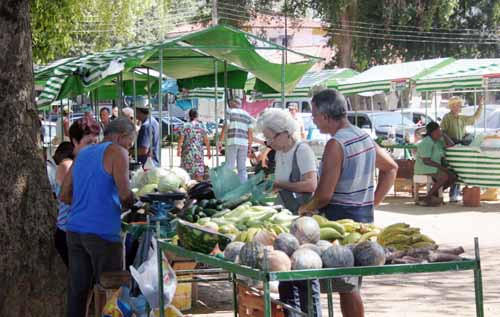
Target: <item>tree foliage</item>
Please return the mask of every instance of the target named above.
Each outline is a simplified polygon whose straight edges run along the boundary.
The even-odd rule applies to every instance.
[[[300,15],[311,7],[327,26],[332,45],[338,49],[346,49],[346,38],[352,38],[352,55],[351,67],[362,70],[372,65],[400,60],[404,61],[447,56],[459,58],[497,57],[500,45],[484,44],[493,41],[500,42],[498,28],[500,21],[500,1],[482,0],[423,0],[419,1],[405,0],[289,0],[288,8],[292,14]],[[346,63],[334,58],[333,65]]]

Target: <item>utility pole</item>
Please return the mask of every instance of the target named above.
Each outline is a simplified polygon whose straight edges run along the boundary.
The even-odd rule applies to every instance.
[[[218,23],[217,5],[217,0],[212,0],[212,25],[217,25]]]

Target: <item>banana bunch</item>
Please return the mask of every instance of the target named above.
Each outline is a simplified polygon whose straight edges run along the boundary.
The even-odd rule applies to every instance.
[[[236,235],[236,237],[234,241],[249,242],[253,241],[254,238],[259,232],[264,231],[268,232],[275,236],[277,236],[282,233],[288,233],[289,231],[286,227],[280,224],[265,224],[260,226],[256,227],[249,228],[249,229],[245,231],[241,231],[240,233]]]
[[[320,215],[314,215],[313,217],[320,226],[320,235],[322,240],[338,240],[343,244],[352,244],[366,241],[375,237],[380,233],[380,229],[372,224],[365,224],[356,222],[351,219],[343,219],[335,221],[331,221]]]
[[[419,228],[412,227],[405,223],[396,223],[385,228],[381,231],[377,238],[377,242],[381,245],[385,247],[389,247],[393,248],[397,250],[401,250],[405,251],[411,248],[424,248],[433,247],[436,245],[434,241],[426,235],[421,233]]]

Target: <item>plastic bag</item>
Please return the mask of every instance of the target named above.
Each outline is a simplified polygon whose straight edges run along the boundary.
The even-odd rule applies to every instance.
[[[159,309],[158,269],[157,252],[156,250],[157,244],[156,239],[152,239],[152,246],[149,252],[148,258],[145,262],[141,264],[137,270],[132,266],[130,266],[130,271],[132,276],[137,283],[142,293],[147,300],[152,309]],[[168,307],[172,301],[176,291],[177,282],[175,273],[169,264],[167,259],[163,254],[162,258],[163,276],[163,286],[164,290],[163,297],[165,307]]]
[[[235,171],[225,167],[224,163],[223,165],[209,170],[209,174],[212,185],[212,189],[216,198],[221,199],[227,193],[233,190],[241,185],[240,179]]]

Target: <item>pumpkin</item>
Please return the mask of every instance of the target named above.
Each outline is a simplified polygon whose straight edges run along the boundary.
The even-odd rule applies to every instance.
[[[288,233],[282,233],[278,235],[278,236],[275,240],[273,245],[275,250],[279,250],[282,251],[289,256],[290,256],[298,249],[300,245],[298,240],[292,234]]]
[[[343,246],[337,245],[336,246],[332,245],[332,246],[325,250],[322,254],[321,258],[323,262],[324,267],[328,268],[349,267],[354,266],[354,258],[353,254],[349,248]]]
[[[292,264],[292,269],[296,270],[321,269],[323,264],[320,256],[315,252],[310,249],[306,248],[300,248],[292,254],[291,260]]]
[[[355,260],[355,266],[376,266],[385,264],[385,252],[383,247],[379,244],[375,242],[371,241],[365,241],[358,244],[354,247],[353,252]]]
[[[239,256],[239,260],[240,264],[255,268],[260,268],[264,254],[264,245],[258,242],[252,241],[253,242],[248,242],[240,249]]]
[[[257,234],[253,237],[252,241],[256,241],[264,245],[268,246],[272,246],[276,238],[277,237],[275,233],[272,233],[268,231],[264,230],[261,230],[257,232]]]
[[[321,256],[321,250],[316,244],[306,243],[304,244],[302,244],[299,249],[303,248],[307,248],[315,252],[320,256]]]
[[[227,246],[224,251],[224,258],[230,261],[235,262],[235,261],[239,254],[241,249],[245,244],[244,242],[236,241],[234,241],[227,245]]]
[[[323,240],[319,240],[316,244],[319,248],[321,253],[322,253],[327,249],[332,246],[332,243],[328,242],[330,241]]]
[[[317,222],[313,218],[304,216],[299,218],[292,222],[290,230],[290,233],[294,235],[298,240],[300,244],[309,243],[316,244],[320,239],[320,228]]]
[[[274,250],[269,253],[268,254],[268,265],[269,271],[290,271],[291,269],[291,261],[287,254],[281,251],[277,250]]]

